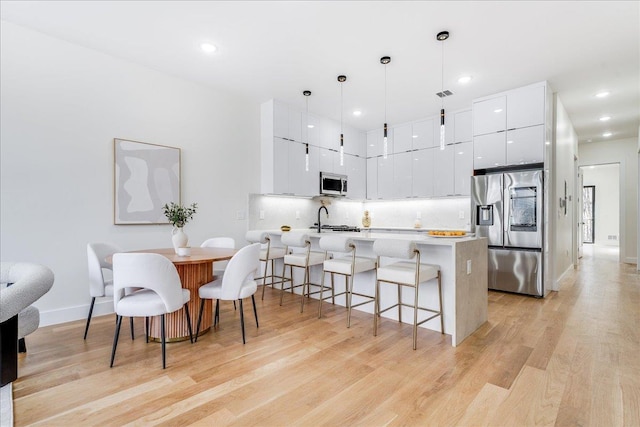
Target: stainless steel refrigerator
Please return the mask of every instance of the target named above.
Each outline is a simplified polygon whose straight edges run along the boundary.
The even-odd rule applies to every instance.
[[[543,170],[528,170],[472,176],[472,190],[471,203],[472,221],[477,237],[487,237],[489,249],[489,289],[519,293],[540,297],[544,296],[543,277],[543,190]]]

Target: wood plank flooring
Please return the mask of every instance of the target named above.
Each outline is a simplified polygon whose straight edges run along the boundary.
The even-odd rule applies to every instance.
[[[84,321],[44,327],[27,337],[28,354],[19,356],[19,378],[14,384],[14,417],[16,426],[36,425],[53,426],[189,425],[200,426],[292,426],[395,425],[522,426],[527,425],[640,426],[640,280],[634,266],[587,258],[563,281],[561,290],[542,299],[489,291],[489,321],[457,348],[450,347],[450,338],[429,330],[419,330],[417,351],[412,350],[411,326],[383,319],[377,337],[372,336],[372,315],[354,311],[351,329],[346,328],[346,309],[325,304],[322,320],[317,319],[317,300],[305,305],[304,314],[299,314],[299,296],[285,295],[285,303],[279,307],[279,291],[268,289],[264,301],[257,299],[260,326],[257,330],[249,304],[245,308],[247,343],[242,345],[239,314],[229,302],[221,305],[221,324],[192,345],[187,341],[167,345],[167,370],[162,370],[159,343],[145,343],[142,318],[136,320],[136,339],[131,341],[126,321],[123,325],[114,367],[108,368],[114,327],[114,315],[94,318],[87,341],[82,340]]]

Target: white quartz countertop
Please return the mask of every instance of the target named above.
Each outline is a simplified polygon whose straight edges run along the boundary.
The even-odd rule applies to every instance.
[[[473,235],[469,235],[457,237],[442,237],[430,236],[424,233],[402,233],[380,232],[371,231],[351,232],[343,232],[325,231],[318,233],[304,229],[294,229],[291,231],[307,231],[310,237],[319,239],[323,236],[331,235],[340,236],[346,236],[358,241],[373,241],[383,239],[398,239],[414,241],[418,244],[433,245],[450,246],[458,242],[473,241],[479,239]],[[277,235],[283,235],[283,231],[275,229],[276,230],[267,230],[270,234]]]

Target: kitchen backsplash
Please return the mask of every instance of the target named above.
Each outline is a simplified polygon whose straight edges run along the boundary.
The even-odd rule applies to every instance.
[[[467,196],[458,198],[397,200],[393,201],[353,201],[337,198],[322,198],[326,201],[329,217],[322,211],[320,223],[330,225],[354,225],[362,228],[362,217],[365,210],[369,210],[371,217],[371,227],[401,227],[412,228],[419,216],[422,228],[435,229],[455,229],[470,230],[470,200]],[[317,214],[322,202],[318,199],[254,194],[250,194],[248,210],[249,214],[249,229],[276,229],[283,225],[288,225],[294,228],[308,228],[317,222]]]

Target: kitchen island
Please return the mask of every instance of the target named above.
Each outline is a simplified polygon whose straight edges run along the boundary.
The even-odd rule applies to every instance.
[[[415,242],[421,252],[421,262],[440,265],[442,280],[442,291],[445,334],[450,335],[452,345],[457,346],[487,320],[488,288],[487,239],[469,236],[459,237],[434,237],[421,233],[384,233],[369,231],[360,232],[308,232],[312,242],[312,250],[319,251],[319,239],[326,235],[335,235],[348,236],[355,241],[357,255],[373,257],[373,241],[380,239],[407,239]],[[354,291],[366,294],[373,294],[375,283],[375,271],[356,274],[354,281]],[[437,307],[437,287],[423,284],[420,293],[420,306]],[[381,308],[394,304],[397,300],[396,286],[381,283],[380,294]],[[320,283],[322,270],[321,266],[313,266],[311,270],[311,283]],[[440,332],[440,320],[436,318],[420,326]],[[268,231],[272,236],[272,244],[280,245],[281,230]],[[409,302],[413,301],[413,293],[408,289],[403,289],[403,301]],[[412,309],[403,306],[403,321],[412,319]],[[383,313],[383,317],[397,320],[397,310],[393,309]],[[372,304],[367,304],[353,309],[374,313]],[[342,278],[337,276],[336,281],[337,292],[344,286]],[[302,272],[298,276],[294,271],[296,284],[302,281]],[[336,304],[345,305],[344,298],[336,298]],[[392,262],[392,260],[384,258],[380,260],[383,265]],[[360,302],[355,295],[352,303]]]

